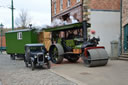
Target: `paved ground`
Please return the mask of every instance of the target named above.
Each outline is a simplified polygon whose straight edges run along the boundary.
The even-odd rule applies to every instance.
[[[10,60],[9,56],[7,55],[0,55],[0,85],[2,81],[2,85],[78,85],[76,84],[81,85],[128,85],[128,61],[116,60],[110,60],[107,66],[99,67],[88,68],[84,66],[84,65],[80,60],[78,63],[74,64],[75,63],[70,63],[66,61],[59,65],[52,65],[52,67],[50,70],[44,69],[39,69],[39,68],[33,71],[32,72],[30,68],[26,68],[24,65],[24,64],[23,60]]]
[[[9,56],[7,55],[0,55],[0,85],[1,85],[1,81],[2,83],[2,85],[78,85],[68,80],[63,77],[59,76],[58,75],[54,73],[49,70],[43,69],[35,69],[33,72],[30,68],[26,68],[24,65],[24,64],[23,60],[10,60]]]
[[[128,85],[128,61],[116,60],[113,60],[109,61],[109,62],[107,66],[100,67],[96,67],[90,68],[84,66],[82,62],[79,61],[77,64],[73,64],[65,62],[63,64],[52,67],[52,71],[57,73],[58,74],[63,76],[68,79],[72,78],[75,81],[80,82],[81,85]]]

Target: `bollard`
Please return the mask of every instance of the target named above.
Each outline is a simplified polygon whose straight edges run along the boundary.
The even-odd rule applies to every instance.
[[[110,59],[118,59],[118,53],[119,55],[118,51],[119,53],[119,48],[118,41],[112,41],[111,44],[111,54]]]

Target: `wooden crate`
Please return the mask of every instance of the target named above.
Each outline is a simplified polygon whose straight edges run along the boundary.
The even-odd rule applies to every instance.
[[[44,43],[47,50],[49,51],[49,49],[51,45],[51,40],[49,39],[44,39]]]
[[[51,38],[51,33],[49,32],[40,32],[38,37],[39,43],[40,43],[44,44],[47,50],[49,50],[50,44],[51,46],[51,41],[50,36]]]
[[[51,38],[51,33],[49,32],[43,32],[44,37],[45,39],[48,38],[48,39]]]
[[[44,37],[44,33],[42,32],[41,31],[38,35],[38,39],[39,43],[43,43],[44,39],[43,35]]]

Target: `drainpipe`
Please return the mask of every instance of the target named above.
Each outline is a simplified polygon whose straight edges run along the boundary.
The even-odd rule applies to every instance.
[[[120,0],[120,56],[122,53],[122,0]]]

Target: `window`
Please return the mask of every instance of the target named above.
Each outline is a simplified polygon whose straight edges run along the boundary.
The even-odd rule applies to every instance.
[[[71,0],[68,0],[67,5],[67,7],[70,7],[71,4]]]
[[[54,2],[54,13],[56,16],[56,2]]]
[[[77,3],[81,1],[79,0],[77,0]]]
[[[63,0],[60,0],[60,10],[63,10]]]
[[[18,32],[17,34],[17,38],[18,40],[22,40],[22,32]]]

